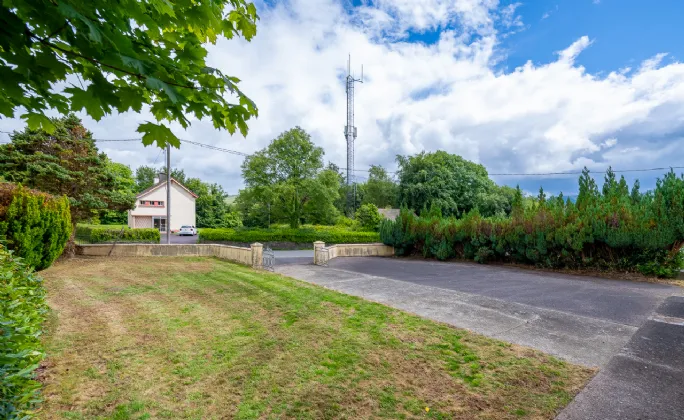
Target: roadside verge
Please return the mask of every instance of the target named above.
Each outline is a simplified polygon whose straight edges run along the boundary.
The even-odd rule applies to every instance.
[[[656,310],[651,318],[637,330],[628,343],[612,359],[557,418],[559,420],[581,420],[637,419],[680,420],[684,411],[684,297],[673,296],[666,299]]]

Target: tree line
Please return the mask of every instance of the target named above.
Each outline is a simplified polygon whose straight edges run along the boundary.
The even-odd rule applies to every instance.
[[[135,174],[129,166],[113,161],[104,153],[99,152],[90,132],[75,115],[60,118],[54,118],[50,120],[55,129],[52,133],[27,127],[23,131],[12,133],[10,143],[0,146],[0,180],[10,182],[58,196],[67,196],[70,205],[71,219],[74,224],[86,222],[101,224],[127,224],[127,210],[135,208],[136,195],[153,185],[154,178],[165,170],[148,166],[137,167]],[[205,182],[198,178],[187,177],[182,169],[172,169],[171,176],[196,194],[197,227],[235,227],[241,225],[240,217],[226,202],[228,195],[219,184]]]
[[[273,223],[288,223],[292,228],[304,224],[350,224],[349,218],[359,216],[358,211],[369,204],[378,208],[396,208],[403,205],[419,214],[436,205],[445,216],[461,217],[476,207],[485,216],[505,216],[510,214],[515,193],[515,188],[497,185],[490,179],[484,166],[466,160],[459,156],[442,151],[431,153],[423,152],[413,156],[396,156],[399,169],[394,180],[382,166],[371,166],[366,181],[349,187],[339,167],[331,162],[324,166],[324,151],[312,142],[309,134],[298,126],[281,134],[264,149],[245,159],[241,170],[246,187],[239,192],[236,204],[245,225],[265,227]]]
[[[475,208],[467,212],[461,217],[444,217],[436,203],[427,213],[418,216],[405,208],[397,221],[383,221],[380,230],[381,241],[394,247],[398,255],[415,254],[439,259],[464,258],[483,263],[491,261],[524,263],[553,268],[560,268],[638,271],[649,276],[676,277],[684,264],[684,257],[680,251],[684,240],[684,175],[679,177],[672,171],[657,180],[655,189],[642,193],[637,180],[631,190],[623,176],[618,180],[614,172],[609,168],[600,189],[586,167],[579,179],[579,194],[575,202],[562,196],[547,197],[543,190],[526,206],[520,188],[515,189],[510,217],[485,217]]]

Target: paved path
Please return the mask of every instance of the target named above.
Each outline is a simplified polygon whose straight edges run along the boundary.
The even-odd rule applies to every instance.
[[[668,297],[653,315],[632,337],[625,347],[616,355],[610,361],[563,412],[558,416],[558,420],[619,420],[626,419],[681,420],[684,416],[684,297]]]
[[[564,275],[503,267],[390,258],[339,258],[331,261],[328,267],[308,265],[276,265],[276,270],[284,274],[349,294],[363,297],[492,337],[535,348],[573,362],[589,366],[604,366],[629,340],[634,333],[665,298],[673,294],[681,293],[682,289],[670,286]]]

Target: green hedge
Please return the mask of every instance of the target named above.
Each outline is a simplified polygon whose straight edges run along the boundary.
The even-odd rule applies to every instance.
[[[0,240],[4,240],[8,248],[14,251],[15,255],[24,259],[25,263],[39,270],[49,267],[62,253],[71,234],[72,228],[68,199],[64,197],[57,197],[10,183],[0,183]]]
[[[325,227],[319,226],[315,226],[296,229],[288,228],[262,229],[258,228],[250,229],[246,228],[240,229],[202,229],[199,233],[199,238],[201,242],[230,242],[251,243],[258,242],[262,243],[275,242],[310,243],[317,241],[322,241],[330,244],[349,243],[370,243],[379,242],[379,234],[375,232],[353,231],[333,226]]]
[[[396,221],[382,221],[380,235],[383,243],[394,246],[397,255],[416,254],[439,259],[464,258],[483,263],[490,261],[515,262],[553,268],[588,268],[604,270],[636,271],[661,277],[675,277],[683,265],[680,249],[684,241],[684,177],[678,177],[671,172],[657,182],[655,189],[641,195],[636,188],[631,193],[623,179],[618,183],[611,172],[606,176],[606,184],[601,193],[587,171],[580,180],[580,194],[575,202],[558,197],[547,199],[542,190],[532,208],[524,208],[521,191],[518,188],[511,218],[482,218],[476,210],[461,219],[434,217],[418,217],[405,209]]]
[[[105,243],[112,243],[115,241],[119,243],[159,243],[161,238],[160,233],[157,229],[152,228],[140,229],[132,229],[125,227],[122,229],[103,228],[88,226],[78,226],[76,230],[76,238],[79,243],[88,243],[92,244]]]
[[[48,308],[45,299],[45,292],[41,280],[25,262],[0,245],[0,418],[25,418],[31,416],[32,411],[39,400],[40,383],[34,379],[34,372],[44,356],[40,339],[41,330]]]

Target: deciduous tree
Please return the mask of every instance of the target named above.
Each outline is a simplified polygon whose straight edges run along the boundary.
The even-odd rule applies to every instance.
[[[221,37],[229,39],[240,36],[249,41],[256,33],[257,12],[254,4],[243,0],[182,0],[178,1],[136,0],[111,1],[107,0],[5,0],[0,7],[0,79],[3,83],[0,93],[0,115],[12,118],[19,108],[31,131],[39,129],[54,134],[55,123],[44,115],[49,108],[64,113],[83,110],[96,120],[112,112],[140,111],[148,106],[156,122],[176,122],[186,129],[190,124],[188,113],[199,119],[209,117],[216,129],[227,129],[231,134],[238,130],[245,136],[248,128],[246,121],[257,114],[257,107],[237,86],[239,79],[226,75],[219,69],[207,66],[205,44],[215,44]],[[155,143],[161,148],[168,143],[178,148],[181,142],[166,125],[148,121],[138,126],[146,146]],[[54,87],[65,83],[67,87],[60,91]]]
[[[285,219],[294,228],[299,226],[303,218],[305,204],[315,196],[320,196],[316,190],[324,187],[314,181],[323,167],[323,149],[314,145],[307,133],[298,126],[283,133],[271,142],[268,147],[246,158],[242,166],[242,174],[248,189],[249,201],[245,195],[241,200],[243,208],[258,205],[261,215],[266,207],[270,207],[269,213]]]
[[[106,165],[108,170],[112,173],[114,177],[115,191],[121,195],[129,198],[136,194],[136,185],[131,168],[129,166],[119,163],[107,159]],[[101,224],[127,224],[127,212],[120,210],[106,210],[100,213],[99,219]]]
[[[442,151],[431,153],[422,153],[412,156],[397,156],[397,161],[399,165],[399,202],[415,210],[431,207],[433,203],[442,209],[445,216],[460,216],[478,206],[478,194],[491,192],[495,184],[489,179],[485,167],[466,160],[459,156]]]
[[[395,207],[397,204],[397,198],[398,188],[396,184],[389,176],[386,170],[381,166],[371,165],[369,172],[369,176],[368,180],[365,184],[363,202],[373,204],[378,208]]]

